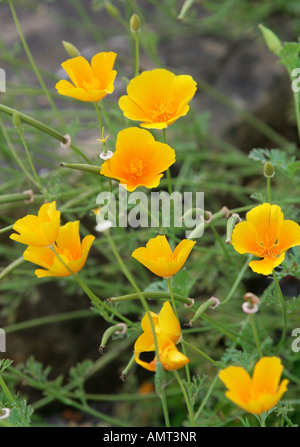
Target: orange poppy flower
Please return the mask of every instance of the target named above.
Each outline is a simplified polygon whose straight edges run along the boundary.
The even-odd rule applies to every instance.
[[[164,235],[160,235],[155,238],[150,239],[146,245],[146,247],[141,247],[135,250],[131,255],[156,275],[164,278],[168,278],[176,274],[183,266],[192,249],[196,242],[194,241],[185,239],[180,242],[173,252],[165,236]]]
[[[61,259],[59,259],[51,248],[37,247],[29,246],[24,253],[24,259],[28,261],[43,267],[43,269],[38,269],[34,272],[38,278],[46,277],[61,277],[70,276],[71,274],[68,268],[74,273],[76,273],[81,270],[85,263],[92,243],[95,237],[91,235],[85,236],[81,243],[79,232],[79,221],[69,222],[63,226],[60,227],[58,236],[54,247],[56,252]]]
[[[181,330],[180,325],[169,302],[167,300],[158,314],[151,312],[151,317],[154,327],[158,345],[159,359],[164,369],[168,371],[178,369],[188,363],[189,359],[176,348],[175,344],[179,342],[181,338]],[[150,320],[147,313],[142,319],[141,326],[144,331],[136,341],[134,348],[136,362],[141,366],[150,371],[155,371],[157,360],[156,356],[151,362],[147,362],[140,359],[140,354],[143,352],[151,352],[155,351],[155,345]]]
[[[56,210],[56,203],[55,201],[51,203],[46,203],[42,205],[38,213],[38,216],[32,215],[28,215],[16,221],[12,228],[20,234],[14,233],[10,235],[10,238],[18,242],[35,247],[47,247],[53,244],[58,236],[60,223],[60,212]]]
[[[68,75],[72,83],[66,80],[61,80],[56,84],[56,88],[59,94],[72,97],[81,101],[88,102],[97,102],[114,91],[114,82],[117,72],[113,68],[116,56],[116,53],[112,52],[102,52],[93,56],[90,64],[84,57],[80,56],[69,59],[62,63],[61,65]]]
[[[118,134],[116,144],[116,150],[111,158],[105,161],[102,165],[100,172],[104,176],[116,179],[129,191],[134,191],[137,187],[144,186],[148,188],[154,188],[158,186],[165,170],[175,162],[175,151],[169,145],[156,141],[149,131],[135,127],[122,130]]]
[[[271,274],[274,268],[281,264],[285,257],[285,252],[290,248],[294,246],[300,245],[300,226],[292,220],[284,220],[284,216],[279,205],[271,205],[267,202],[254,208],[246,214],[246,220],[237,224],[232,233],[232,245],[237,252],[242,254],[249,253],[264,259],[252,261],[248,264],[254,272],[265,275]]]
[[[228,390],[225,396],[237,405],[246,411],[253,414],[260,414],[269,410],[275,406],[287,390],[287,386],[289,382],[286,378],[279,384],[283,368],[280,358],[275,357],[264,357],[259,360],[255,366],[252,379],[248,373],[244,368],[236,366],[230,366],[220,371],[219,377],[226,386]]]
[[[155,69],[150,71],[145,71],[130,81],[127,87],[127,95],[122,96],[119,100],[119,105],[125,116],[131,120],[142,121],[141,126],[147,128],[163,129],[174,123],[179,118],[186,115],[189,110],[188,104],[193,97],[196,91],[196,83],[190,75],[176,75],[165,69]]]

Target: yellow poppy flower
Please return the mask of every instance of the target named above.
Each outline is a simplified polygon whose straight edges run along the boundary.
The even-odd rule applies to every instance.
[[[167,300],[158,314],[150,312],[155,331],[158,346],[159,358],[165,370],[174,370],[180,368],[190,361],[189,359],[176,348],[175,344],[179,342],[181,338],[181,330],[180,325],[169,302]],[[150,352],[155,351],[155,345],[150,320],[147,313],[143,318],[141,324],[143,332],[136,341],[134,348],[136,362],[141,366],[150,371],[155,371],[157,360],[156,356],[151,362],[142,361],[139,357],[142,352]]]
[[[117,72],[113,68],[116,56],[116,53],[112,52],[102,52],[93,56],[91,60],[91,64],[82,56],[75,57],[67,60],[61,64],[68,75],[72,83],[66,80],[61,80],[56,84],[56,88],[59,94],[72,97],[81,101],[88,102],[97,102],[114,91],[114,82]]]
[[[91,235],[85,236],[81,243],[79,232],[79,221],[69,222],[63,226],[60,227],[58,236],[54,248],[59,257],[61,258],[65,265],[61,261],[55,254],[51,248],[35,247],[29,246],[24,253],[24,259],[28,261],[43,267],[43,269],[38,269],[34,272],[38,278],[49,276],[60,277],[70,276],[71,274],[68,268],[74,273],[76,273],[81,270],[85,263],[92,243],[95,238]]]
[[[175,151],[169,145],[159,142],[157,142],[149,131],[135,127],[122,130],[118,134],[116,144],[116,150],[111,158],[105,161],[102,165],[100,172],[104,176],[119,180],[122,186],[129,191],[134,191],[137,187],[144,186],[150,189],[157,187],[163,174],[175,161]]]
[[[189,110],[188,104],[193,97],[196,91],[196,83],[190,75],[176,75],[165,69],[155,69],[150,71],[145,71],[130,81],[127,87],[127,95],[122,96],[119,100],[119,105],[125,116],[131,120],[142,121],[141,126],[147,128],[163,129],[174,123],[179,118],[186,115]]]
[[[274,268],[281,264],[285,257],[285,252],[290,248],[300,244],[300,227],[296,222],[289,220],[284,220],[284,216],[279,205],[272,205],[267,202],[254,208],[246,214],[246,220],[237,224],[232,233],[232,245],[237,252],[242,254],[249,253],[264,259],[252,261],[248,264],[254,272],[265,275],[271,274]]]
[[[219,377],[226,386],[228,390],[225,396],[246,411],[253,414],[260,414],[269,410],[275,406],[287,390],[287,386],[289,382],[286,378],[279,384],[283,368],[280,358],[275,357],[262,357],[257,363],[254,369],[252,379],[248,373],[244,368],[236,366],[231,366],[219,372]]]
[[[135,250],[131,255],[156,275],[164,278],[168,278],[176,274],[183,266],[192,249],[196,242],[191,240],[183,239],[177,246],[173,252],[165,236],[164,235],[160,235],[155,238],[150,239],[146,245],[146,247],[141,247]]]
[[[56,210],[56,203],[55,201],[51,203],[46,203],[42,205],[38,213],[38,216],[32,215],[28,215],[16,221],[12,228],[20,234],[14,233],[10,235],[10,238],[18,242],[35,247],[47,247],[53,244],[58,237],[60,222],[60,212]]]

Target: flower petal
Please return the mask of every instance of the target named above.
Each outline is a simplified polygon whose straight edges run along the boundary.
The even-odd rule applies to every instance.
[[[61,64],[62,67],[66,72],[73,83],[77,87],[83,87],[83,82],[91,82],[93,77],[93,73],[90,65],[88,61],[82,56],[77,57],[73,58],[67,60]]]
[[[225,384],[227,388],[230,393],[230,399],[235,401],[239,405],[243,402],[247,401],[250,396],[250,390],[252,386],[251,378],[247,371],[243,368],[238,366],[230,366],[220,371],[219,376],[220,380]]]
[[[270,246],[275,244],[278,238],[279,231],[283,221],[284,217],[280,207],[277,205],[271,205],[268,203],[264,203],[264,204],[257,206],[247,213],[246,217],[247,221],[252,223],[256,229],[258,234],[259,240],[264,246]]]
[[[239,254],[251,253],[259,257],[262,251],[262,247],[259,243],[259,238],[258,233],[255,226],[251,222],[243,221],[236,225],[232,233],[231,241],[234,248]]]
[[[256,364],[253,373],[252,379],[253,383],[253,387],[257,393],[264,393],[275,394],[277,391],[280,379],[282,374],[283,368],[280,358],[273,356],[275,357],[264,357],[259,360]]]
[[[282,263],[285,257],[285,252],[283,252],[280,256],[276,257],[272,257],[270,256],[265,258],[261,260],[255,260],[250,262],[249,265],[252,270],[256,273],[260,274],[267,275],[271,274],[273,269]]]

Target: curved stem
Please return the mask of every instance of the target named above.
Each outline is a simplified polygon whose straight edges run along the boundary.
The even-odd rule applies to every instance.
[[[283,296],[277,277],[275,272],[273,268],[272,274],[273,274],[274,281],[278,292],[279,299],[281,303],[282,309],[283,322],[283,326],[282,333],[280,341],[278,345],[278,352],[280,352],[282,346],[285,340],[286,336],[287,326],[286,303]]]
[[[192,407],[191,407],[189,399],[185,388],[180,378],[179,374],[177,370],[174,370],[173,373],[180,387],[184,397],[188,411],[189,416],[190,420],[190,423],[192,427],[195,425],[194,419],[194,415]]]

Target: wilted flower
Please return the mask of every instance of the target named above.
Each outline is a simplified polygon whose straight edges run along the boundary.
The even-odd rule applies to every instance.
[[[159,359],[164,369],[169,370],[179,369],[190,361],[186,356],[179,352],[175,345],[181,340],[181,330],[180,325],[169,302],[167,300],[158,314],[150,312],[155,331],[157,342],[158,343]],[[157,360],[156,356],[151,362],[147,362],[140,359],[140,354],[143,352],[151,352],[155,351],[155,346],[153,334],[149,316],[147,314],[142,318],[141,326],[144,332],[137,340],[134,347],[135,357],[136,362],[141,366],[151,371],[155,371]]]

